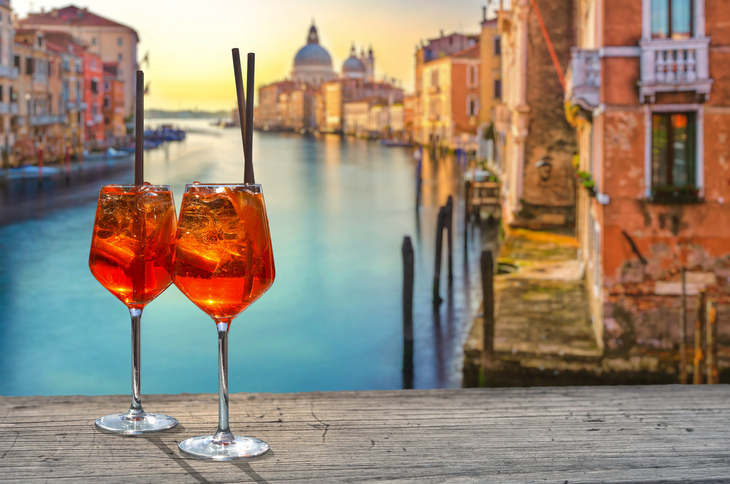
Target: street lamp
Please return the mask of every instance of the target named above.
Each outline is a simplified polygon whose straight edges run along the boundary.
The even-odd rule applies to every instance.
[[[552,157],[546,156],[539,160],[535,165],[541,178],[543,182],[546,182],[550,177],[552,169]]]

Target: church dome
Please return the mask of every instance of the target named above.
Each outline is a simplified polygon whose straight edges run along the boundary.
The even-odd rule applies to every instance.
[[[294,67],[323,67],[332,68],[332,60],[327,50],[320,46],[319,43],[316,27],[312,24],[307,40],[307,44],[298,51],[294,60]]]
[[[364,74],[366,71],[366,67],[361,60],[351,55],[343,64],[342,71],[343,75],[355,73],[360,73]]]

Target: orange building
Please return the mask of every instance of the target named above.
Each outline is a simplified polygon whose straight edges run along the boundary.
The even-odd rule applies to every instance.
[[[578,46],[573,51],[567,91],[568,118],[576,129],[579,140],[579,167],[584,188],[579,191],[578,220],[582,259],[585,264],[596,330],[609,355],[641,356],[644,351],[676,348],[679,333],[681,274],[685,268],[689,309],[689,334],[693,333],[699,289],[704,289],[718,304],[718,322],[730,318],[730,207],[724,204],[730,200],[730,29],[730,11],[725,0],[675,0],[671,3],[646,0],[583,0],[578,6]],[[720,341],[728,341],[730,326],[719,323]]]
[[[437,114],[428,112],[435,89],[432,83],[433,79],[424,74],[425,67],[430,63],[478,44],[479,37],[455,33],[445,36],[442,30],[440,37],[429,39],[427,43],[416,46],[415,61],[415,97],[413,109],[413,136],[416,142],[429,145],[436,134],[432,131],[433,126],[425,124],[429,122],[429,115],[433,123]]]
[[[479,44],[473,39],[472,45],[462,50],[425,62],[422,68],[423,84],[421,95],[422,110],[420,123],[421,131],[421,142],[431,145],[445,146],[455,148],[476,149],[476,138],[480,105],[480,80],[479,76],[480,60]]]
[[[118,65],[115,63],[103,63],[103,94],[102,109],[104,132],[104,136],[107,142],[113,144],[120,144],[122,139],[126,134],[126,128],[124,120],[124,81],[118,77]]]

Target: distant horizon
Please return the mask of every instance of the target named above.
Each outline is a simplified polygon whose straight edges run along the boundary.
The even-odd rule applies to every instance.
[[[137,57],[139,61],[149,52],[150,64],[141,66],[151,86],[145,102],[156,105],[154,109],[182,111],[190,110],[225,111],[233,109],[236,103],[230,48],[239,47],[243,53],[254,51],[257,55],[256,87],[289,77],[295,53],[304,45],[313,18],[318,29],[321,45],[330,52],[335,72],[340,72],[342,63],[349,55],[350,47],[354,42],[356,49],[374,47],[376,79],[385,76],[399,80],[406,92],[413,92],[415,46],[423,40],[454,32],[478,34],[483,7],[488,0],[465,0],[446,6],[436,0],[357,1],[344,5],[334,0],[313,0],[305,4],[291,0],[245,6],[233,0],[213,0],[205,5],[206,22],[201,22],[201,9],[183,8],[174,0],[110,2],[106,0],[84,0],[76,5],[135,29],[141,39],[137,47]],[[13,12],[21,19],[31,12],[65,7],[75,2],[65,0],[13,0]]]

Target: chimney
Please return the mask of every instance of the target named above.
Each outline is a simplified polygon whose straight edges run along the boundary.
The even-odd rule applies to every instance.
[[[444,31],[442,28],[440,31],[440,37],[443,38],[444,36]]]
[[[482,8],[483,17],[483,21],[485,21],[488,19],[486,18],[487,12],[487,8],[488,7],[484,6]]]
[[[45,8],[42,6],[40,9],[40,13],[43,14],[45,13]]]

